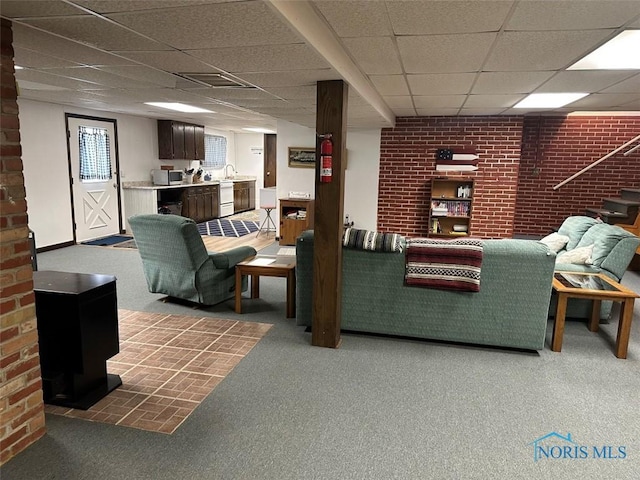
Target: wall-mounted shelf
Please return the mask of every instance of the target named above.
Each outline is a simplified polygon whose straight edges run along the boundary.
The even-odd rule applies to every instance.
[[[471,234],[470,228],[472,211],[474,180],[439,178],[433,178],[431,186],[428,228],[428,236],[448,238],[463,237]]]

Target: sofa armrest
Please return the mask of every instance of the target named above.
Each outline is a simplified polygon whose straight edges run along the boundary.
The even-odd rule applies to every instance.
[[[234,267],[238,263],[250,257],[254,256],[258,253],[253,247],[247,246],[240,246],[221,253],[214,253],[210,252],[209,255],[217,269],[228,269]]]

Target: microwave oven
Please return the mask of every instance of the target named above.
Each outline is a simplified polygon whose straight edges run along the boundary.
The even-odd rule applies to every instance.
[[[178,185],[183,183],[183,170],[168,170],[156,169],[152,171],[153,185]]]

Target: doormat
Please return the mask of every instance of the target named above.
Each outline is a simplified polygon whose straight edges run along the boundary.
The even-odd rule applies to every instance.
[[[112,235],[110,236],[94,240],[84,242],[80,243],[83,245],[104,246],[110,246],[119,243],[131,240],[133,238],[129,236],[117,235]]]
[[[260,229],[257,221],[240,220],[215,219],[213,220],[197,224],[198,230],[201,235],[205,235],[229,237],[241,237],[248,234],[256,232]]]
[[[123,383],[87,410],[82,410],[45,404],[45,413],[168,434],[172,434],[198,406],[268,332],[272,325],[266,323],[237,321],[210,317],[197,317],[174,314],[141,312],[118,309],[120,344],[119,353],[107,361],[107,372],[120,375]]]

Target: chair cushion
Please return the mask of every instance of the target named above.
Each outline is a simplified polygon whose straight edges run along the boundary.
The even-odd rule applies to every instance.
[[[599,221],[594,218],[586,216],[570,216],[562,223],[557,233],[570,237],[566,245],[566,250],[570,250],[578,246],[584,234],[594,225],[600,223]]]
[[[604,223],[598,223],[589,228],[578,244],[577,248],[590,245],[593,245],[592,261],[594,266],[600,267],[605,260],[616,246],[621,240],[632,236],[633,235],[619,227]]]

